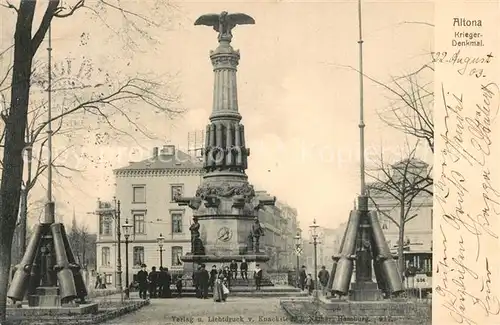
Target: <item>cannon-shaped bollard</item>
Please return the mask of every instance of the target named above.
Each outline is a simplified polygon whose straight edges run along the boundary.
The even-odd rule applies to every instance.
[[[340,258],[340,255],[339,255],[332,256],[333,263],[329,279],[327,285],[327,290],[331,292],[332,290],[333,281],[336,273],[338,262]],[[341,243],[340,248],[338,252],[340,254],[343,250],[344,245],[346,238],[346,232],[344,232]],[[351,216],[352,214],[351,213],[348,220],[348,224],[350,224],[351,220]]]
[[[344,244],[342,248],[341,255],[337,263],[335,275],[332,286],[332,292],[339,295],[347,295],[349,288],[353,271],[353,262],[356,246],[357,234],[360,222],[362,212],[355,210],[351,212],[345,235]]]
[[[379,264],[380,271],[378,272],[383,279],[384,285],[389,294],[396,294],[404,291],[401,276],[398,271],[398,268],[396,262],[393,258],[387,243],[385,240],[382,229],[378,220],[377,212],[373,211],[369,211],[369,220],[371,225],[373,241],[375,245],[374,249],[378,257],[374,260]]]
[[[55,223],[50,226],[53,239],[56,264],[54,268],[56,272],[59,285],[60,294],[62,302],[66,302],[73,299],[77,297],[75,282],[66,251],[63,238],[63,233],[62,231],[63,225],[59,223]]]
[[[34,232],[27,246],[25,255],[24,255],[20,264],[16,266],[16,270],[12,281],[8,291],[7,296],[14,301],[22,301],[30,284],[30,279],[34,262],[39,252],[40,243],[43,233],[47,226],[40,224],[35,226]],[[40,279],[40,275],[38,273],[38,279]]]
[[[69,242],[67,234],[64,227],[65,226],[61,227],[62,237],[64,242],[64,246],[67,253],[68,260],[70,268],[73,274],[76,292],[79,299],[83,302],[88,294],[86,286],[81,271],[81,266],[76,263],[76,259],[73,253],[73,251]]]

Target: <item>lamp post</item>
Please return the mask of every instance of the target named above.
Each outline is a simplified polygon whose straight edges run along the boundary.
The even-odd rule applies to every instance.
[[[298,288],[299,286],[299,273],[300,263],[299,259],[301,254],[301,232],[298,228],[296,236],[294,237],[295,241],[295,245],[296,263],[296,284]]]
[[[318,282],[317,257],[317,244],[320,242],[318,241],[319,235],[317,228],[320,226],[316,223],[316,219],[313,219],[313,224],[309,226],[310,228],[310,234],[312,241],[311,243],[314,245],[314,292],[314,296],[316,299],[318,295],[317,284],[318,286]]]
[[[163,247],[165,239],[161,233],[160,234],[157,238],[157,242],[159,247],[160,257],[160,268],[162,268],[163,258]]]
[[[129,240],[131,229],[134,226],[128,222],[128,219],[126,219],[125,224],[121,227],[123,227],[124,236],[125,240],[125,268],[126,266],[125,275],[125,279],[126,283],[125,290],[125,294],[126,298],[129,298],[130,292],[129,293],[130,288],[129,284],[129,267],[128,256],[129,258],[128,248]]]
[[[117,253],[117,271],[116,269],[117,277],[117,286],[120,293],[122,303],[123,301],[123,295],[122,276],[121,253],[121,233],[120,218],[120,200],[117,201],[115,197],[114,200],[115,207],[114,212],[114,216],[116,221],[117,237],[117,242],[118,248]]]

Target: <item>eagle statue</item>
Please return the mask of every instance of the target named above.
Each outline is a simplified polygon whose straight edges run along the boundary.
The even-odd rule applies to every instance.
[[[232,37],[232,29],[237,25],[251,24],[255,24],[255,20],[247,14],[241,13],[234,13],[230,14],[224,10],[221,14],[206,14],[201,16],[195,21],[194,25],[201,25],[210,26],[219,33],[218,41],[222,40],[231,41]]]

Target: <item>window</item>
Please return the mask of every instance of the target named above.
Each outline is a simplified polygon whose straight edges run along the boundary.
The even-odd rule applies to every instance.
[[[144,214],[134,214],[133,217],[134,234],[145,234],[145,218]]]
[[[134,186],[133,187],[133,203],[146,203],[146,197],[145,186],[142,186],[136,185]]]
[[[104,277],[105,284],[108,284],[106,285],[112,284],[112,274],[106,273],[105,272]]]
[[[140,246],[136,246],[134,247],[133,248],[133,265],[135,266],[139,266],[143,264],[144,262],[144,247]]]
[[[110,248],[108,247],[102,247],[101,253],[102,251],[101,261],[101,265],[105,266],[110,265]]]
[[[108,215],[100,215],[99,218],[100,223],[99,224],[99,234],[102,235],[112,235],[112,217]]]
[[[181,212],[174,212],[171,214],[172,224],[172,233],[182,233],[183,231],[182,223],[183,215]]]
[[[390,211],[382,211],[380,221],[382,229],[383,230],[389,230],[389,226],[390,222],[389,218],[386,216],[390,215]]]
[[[183,186],[181,185],[172,185],[171,188],[171,201],[175,201],[175,198],[183,195]]]
[[[181,258],[183,251],[182,247],[178,246],[173,246],[172,249],[172,265],[174,266],[178,266],[182,265],[182,262],[180,258]]]

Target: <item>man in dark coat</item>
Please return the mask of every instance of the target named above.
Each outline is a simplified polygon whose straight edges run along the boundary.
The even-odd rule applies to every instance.
[[[201,297],[199,298],[205,299],[209,298],[208,297],[208,292],[210,276],[208,271],[206,269],[205,264],[201,264],[201,269],[199,275],[199,281],[201,292]]]
[[[327,271],[325,266],[322,266],[321,269],[318,274],[318,278],[319,282],[322,292],[323,295],[326,295],[328,282],[329,280],[329,272]]]
[[[242,279],[248,280],[248,274],[247,276],[248,270],[248,265],[245,259],[243,259],[240,265],[240,267],[241,275]]]
[[[170,287],[172,283],[172,277],[168,270],[168,268],[164,268],[164,276],[162,286],[162,296],[165,298],[171,298],[171,291]]]
[[[177,297],[180,298],[182,294],[183,283],[182,279],[183,275],[179,275],[176,280],[175,282],[177,291]]]
[[[143,264],[141,265],[141,269],[138,273],[137,276],[137,280],[139,288],[139,294],[140,298],[145,299],[147,299],[147,295],[148,277],[148,273],[146,270],[146,266],[147,265]]]
[[[306,267],[303,265],[301,270],[299,274],[299,285],[301,289],[301,290],[305,290],[306,278],[307,278]]]
[[[216,265],[213,265],[211,270],[210,273],[210,290],[213,291],[214,284],[217,277],[218,272],[217,269]]]
[[[200,277],[201,265],[199,265],[197,269],[193,272],[193,278],[192,276],[193,282],[193,284],[195,288],[196,296],[197,298],[201,298],[200,284],[199,277]]]
[[[158,297],[160,298],[164,298],[164,293],[163,295],[164,290],[163,285],[165,281],[165,271],[163,267],[160,267],[159,271],[157,275],[158,285]]]
[[[150,291],[150,298],[155,298],[157,297],[158,277],[158,273],[155,266],[153,266],[151,271],[148,276]]]
[[[234,261],[236,260],[232,260],[229,267],[230,269],[232,279],[236,279],[237,277],[238,264]]]

